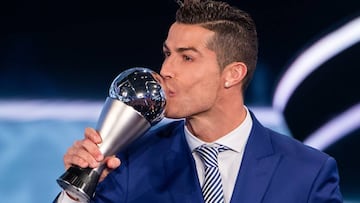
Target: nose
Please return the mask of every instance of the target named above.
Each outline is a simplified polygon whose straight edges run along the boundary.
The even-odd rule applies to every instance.
[[[172,70],[174,68],[170,68],[172,67],[171,62],[168,57],[164,61],[160,70],[160,75],[165,79],[169,79],[174,77],[174,74]]]

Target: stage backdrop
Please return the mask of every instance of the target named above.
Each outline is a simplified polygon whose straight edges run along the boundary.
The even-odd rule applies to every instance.
[[[0,202],[23,203],[50,203],[60,190],[55,180],[64,172],[62,156],[75,140],[82,138],[84,128],[88,126],[94,127],[111,82],[120,72],[133,67],[147,67],[159,72],[163,60],[162,45],[170,25],[173,21],[177,4],[172,0],[146,1],[86,1],[82,0],[44,1],[15,1],[0,1],[0,162]],[[259,41],[259,61],[254,78],[246,94],[246,103],[265,125],[334,156],[338,163],[341,181],[341,189],[347,203],[360,202],[360,161],[356,158],[360,151],[360,81],[358,77],[360,73],[360,4],[358,0],[276,1],[229,0],[228,2],[251,13],[258,27]]]

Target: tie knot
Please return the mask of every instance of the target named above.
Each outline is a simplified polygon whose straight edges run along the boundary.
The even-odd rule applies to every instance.
[[[218,165],[218,156],[219,152],[222,152],[229,149],[228,147],[221,145],[212,146],[206,145],[201,145],[195,149],[196,151],[200,156],[205,165],[205,168],[213,167],[217,167]]]

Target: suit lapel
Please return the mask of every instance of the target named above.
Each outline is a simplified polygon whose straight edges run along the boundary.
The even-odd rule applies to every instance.
[[[231,200],[232,203],[238,202],[247,203],[260,203],[266,191],[267,187],[270,182],[272,176],[281,158],[279,155],[275,154],[271,142],[270,138],[267,133],[265,129],[256,119],[252,113],[253,122],[253,126],[245,150],[242,162],[235,186]]]
[[[258,122],[252,113],[253,125],[245,150],[242,162],[231,200],[231,203],[235,203],[239,202],[246,203],[260,203],[262,200],[273,175],[273,174],[281,159],[280,155],[274,153],[273,147],[271,143],[271,139],[268,135],[268,131]],[[168,182],[168,189],[173,203],[191,203],[195,202],[200,203],[204,202],[203,199],[200,184],[199,184],[196,170],[195,163],[185,138],[183,129],[183,125],[177,125],[171,146],[164,158],[164,173]]]
[[[168,189],[170,193],[172,198],[171,202],[178,203],[191,203],[196,202],[200,203],[203,202],[203,199],[201,190],[196,171],[195,163],[187,143],[185,137],[183,129],[183,125],[178,125],[176,130],[176,134],[168,152],[164,160],[165,175],[169,185]]]

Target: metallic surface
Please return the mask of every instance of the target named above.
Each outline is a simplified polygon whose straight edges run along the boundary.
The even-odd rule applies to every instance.
[[[161,77],[156,73],[149,69],[140,67],[126,70],[116,77],[112,83],[109,90],[109,94],[103,107],[97,123],[96,129],[100,134],[103,142],[99,145],[99,149],[105,157],[114,155],[118,152],[124,149],[131,143],[142,135],[151,127],[163,119],[163,114],[165,107],[165,95],[160,83]],[[78,199],[82,202],[87,202],[93,197],[97,183],[102,172],[105,167],[105,163],[100,163],[100,166],[96,168],[82,168],[75,166],[70,167],[64,174],[57,179],[58,184],[69,194],[73,197]]]
[[[152,126],[158,122],[163,119],[163,114],[166,102],[165,99],[165,94],[161,86],[162,79],[160,75],[150,69],[137,67],[135,68],[129,69],[123,72],[118,76],[113,81],[109,90],[109,96],[113,98],[117,99],[132,107],[142,114],[149,122]]]
[[[105,157],[110,156],[115,154],[136,139],[151,127],[150,123],[138,112],[130,106],[129,106],[118,100],[108,97],[106,101],[97,124],[96,128],[99,132],[103,140],[103,142],[99,145],[99,149]]]

